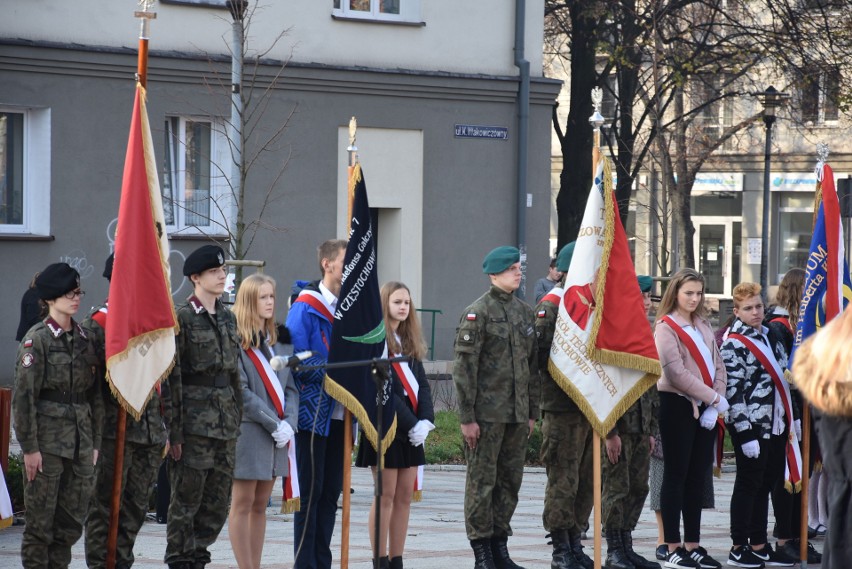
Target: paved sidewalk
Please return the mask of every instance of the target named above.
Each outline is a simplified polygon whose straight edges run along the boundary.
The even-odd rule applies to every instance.
[[[434,467],[426,472],[423,503],[413,504],[406,546],[405,565],[411,569],[459,569],[473,567],[472,553],[465,535],[463,513],[464,467]],[[531,569],[549,567],[551,547],[546,544],[541,518],[546,477],[542,469],[533,468],[526,471],[518,507],[513,520],[514,535],[509,542],[510,552],[518,563]],[[353,484],[350,553],[350,568],[367,569],[372,567],[367,518],[373,490],[372,479],[367,469],[353,468]],[[703,511],[702,543],[711,554],[724,563],[729,549],[729,507],[734,478],[732,471],[715,480],[716,509]],[[276,505],[268,510],[268,521],[262,567],[271,569],[292,567],[293,551],[292,515],[279,515],[280,495],[274,498]],[[144,525],[137,539],[135,552],[137,568],[163,567],[162,559],[165,548],[165,526],[150,522]],[[651,559],[656,544],[657,528],[653,512],[646,508],[634,535],[634,547],[641,554]],[[19,566],[22,525],[0,530],[0,567]],[[214,569],[236,566],[231,550],[226,526],[212,550],[213,562],[207,567]],[[86,567],[82,539],[73,549],[72,569]],[[333,545],[335,565],[339,567],[340,534],[340,516]],[[814,544],[821,551],[823,542],[819,540]],[[591,539],[585,543],[590,556]]]

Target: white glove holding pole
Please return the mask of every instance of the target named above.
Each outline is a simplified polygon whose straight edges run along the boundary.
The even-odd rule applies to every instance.
[[[719,415],[719,411],[714,407],[711,406],[706,408],[699,418],[699,422],[701,427],[708,430],[712,430],[716,424]]]
[[[719,401],[716,403],[715,408],[718,412],[719,415],[723,415],[730,407],[729,403],[725,397],[719,395]]]
[[[759,444],[757,440],[752,440],[742,444],[741,447],[744,455],[749,458],[758,458],[760,453],[760,448]]]

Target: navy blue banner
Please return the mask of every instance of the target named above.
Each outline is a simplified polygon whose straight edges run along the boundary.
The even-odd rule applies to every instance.
[[[376,249],[366,187],[360,165],[355,165],[349,185],[354,184],[354,196],[348,246],[345,252],[342,285],[335,313],[328,364],[369,360],[387,356],[385,331],[377,273]],[[326,390],[356,416],[369,442],[382,454],[395,436],[396,422],[390,381],[385,381],[379,394],[370,366],[363,365],[327,370]],[[382,413],[382,433],[377,430],[377,412],[380,408]]]

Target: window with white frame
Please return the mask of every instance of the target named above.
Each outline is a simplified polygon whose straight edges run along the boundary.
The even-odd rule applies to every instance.
[[[28,109],[0,107],[0,234],[50,235],[50,111],[46,109]]]
[[[713,144],[719,139],[724,131],[733,124],[733,98],[725,95],[725,88],[728,84],[728,78],[721,74],[715,74],[696,77],[693,87],[693,105],[699,109],[696,122],[702,134],[705,138],[704,143],[708,145]],[[723,145],[723,150],[730,150],[733,142],[729,139]]]
[[[333,15],[349,18],[395,22],[405,22],[420,23],[420,6],[421,0],[333,0]]]
[[[221,125],[208,119],[185,117],[166,117],[164,132],[164,159],[161,190],[163,197],[164,217],[170,233],[197,233],[220,235],[227,233],[226,224],[230,211],[228,186],[223,169],[228,167],[227,157],[222,155],[227,149],[227,143]]]

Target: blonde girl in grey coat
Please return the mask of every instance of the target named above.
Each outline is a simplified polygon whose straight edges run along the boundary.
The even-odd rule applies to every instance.
[[[246,278],[240,286],[234,308],[241,345],[239,370],[244,407],[236,449],[236,457],[229,522],[229,535],[235,557],[240,569],[259,569],[265,535],[266,509],[276,478],[288,475],[287,450],[297,427],[298,409],[298,393],[291,375],[286,368],[276,373],[271,365],[278,333],[274,322],[275,296],[275,282],[270,276],[255,274]]]

